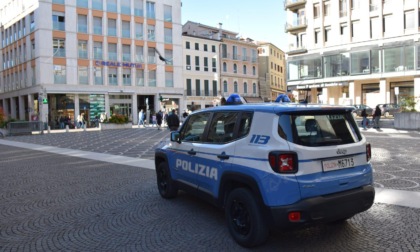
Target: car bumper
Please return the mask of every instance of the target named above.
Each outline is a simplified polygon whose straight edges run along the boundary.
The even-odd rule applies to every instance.
[[[331,222],[342,219],[348,218],[358,213],[368,210],[373,205],[375,194],[373,186],[369,185],[363,187],[329,195],[320,196],[303,200],[291,205],[279,207],[272,207],[269,209],[271,213],[271,218],[270,223],[276,227],[289,228],[309,225],[314,224]],[[289,212],[301,212],[301,219],[298,221],[289,221]]]

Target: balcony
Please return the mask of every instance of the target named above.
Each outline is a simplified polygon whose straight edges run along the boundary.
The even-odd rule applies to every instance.
[[[286,53],[289,55],[293,55],[302,54],[307,52],[306,46],[298,46],[291,44],[289,47],[289,51]]]
[[[285,26],[285,31],[286,33],[289,32],[293,34],[295,34],[304,30],[306,30],[307,26],[307,19],[305,18],[300,18],[295,20],[291,23],[286,23]]]
[[[284,8],[285,10],[289,9],[290,11],[294,11],[300,8],[305,7],[305,5],[307,1],[305,0],[285,0],[284,3]]]

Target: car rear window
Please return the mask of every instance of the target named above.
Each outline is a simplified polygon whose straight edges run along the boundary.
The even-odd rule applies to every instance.
[[[287,114],[280,115],[279,122],[279,135],[291,142],[305,146],[323,146],[340,145],[354,143],[360,141],[362,138],[355,121],[352,115],[347,112],[336,111],[328,112],[318,111],[318,112]]]

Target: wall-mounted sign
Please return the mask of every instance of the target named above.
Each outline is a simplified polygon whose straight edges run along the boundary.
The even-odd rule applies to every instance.
[[[95,61],[95,65],[98,66],[102,66],[119,67],[123,67],[138,68],[142,68],[142,64],[138,63],[125,62],[107,61]]]
[[[320,83],[316,84],[298,85],[295,87],[298,89],[302,89],[319,88],[327,87],[344,86],[348,86],[348,82],[334,82],[330,83]]]

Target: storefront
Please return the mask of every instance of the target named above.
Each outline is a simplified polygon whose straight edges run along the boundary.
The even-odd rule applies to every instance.
[[[48,94],[48,105],[49,109],[48,118],[48,125],[53,129],[60,129],[68,125],[70,129],[75,127],[78,114],[83,115],[87,127],[97,126],[97,121],[102,113],[105,113],[105,95],[101,94],[80,94],[76,100],[76,94]],[[76,107],[78,107],[80,111],[76,112]]]

